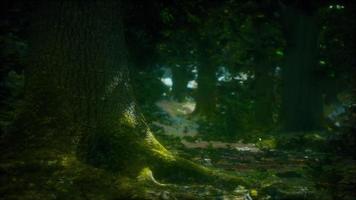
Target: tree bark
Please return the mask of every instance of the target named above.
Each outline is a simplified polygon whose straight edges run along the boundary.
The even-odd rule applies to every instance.
[[[285,9],[287,9],[285,18],[287,22],[285,27],[286,31],[287,46],[284,65],[282,70],[283,82],[282,107],[281,119],[285,130],[288,131],[307,131],[319,129],[321,128],[322,115],[322,96],[320,88],[317,78],[314,73],[317,66],[318,50],[318,36],[319,32],[315,17],[311,13],[307,13],[290,7]]]
[[[101,168],[130,175],[136,175],[143,169],[150,167],[155,172],[163,174],[174,174],[178,171],[193,174],[201,179],[232,181],[236,183],[243,183],[241,179],[216,172],[174,155],[164,147],[156,140],[139,111],[133,97],[129,81],[128,68],[126,59],[127,53],[124,40],[123,25],[121,21],[121,5],[119,1],[106,1],[45,1],[34,14],[33,23],[31,27],[29,66],[26,72],[26,96],[27,106],[24,112],[27,125],[34,127],[31,131],[36,136],[35,144],[41,136],[45,141],[56,140],[64,135],[68,138],[60,145],[65,146],[75,138],[80,137],[80,143],[75,142],[78,158],[86,163]]]
[[[82,133],[81,137],[82,145],[81,154],[85,160],[96,165],[103,165],[113,167],[128,167],[121,161],[114,161],[113,156],[122,159],[130,157],[129,152],[123,153],[115,149],[112,137],[114,134],[120,144],[132,144],[150,135],[147,127],[138,113],[130,89],[128,71],[126,58],[127,54],[124,42],[123,27],[120,17],[120,4],[113,1],[102,2],[98,1],[51,1],[45,3],[36,11],[31,28],[32,35],[30,41],[31,53],[30,58],[30,66],[27,71],[27,90],[26,95],[27,101],[36,119],[40,119],[35,122],[29,121],[34,124],[38,121],[49,119],[48,124],[57,134],[61,134],[61,129],[68,126],[72,129]]]

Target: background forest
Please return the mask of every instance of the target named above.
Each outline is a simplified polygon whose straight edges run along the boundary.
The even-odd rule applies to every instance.
[[[0,199],[157,199],[168,200],[175,199],[274,200],[323,199],[328,200],[337,199],[354,200],[356,195],[356,102],[356,64],[355,55],[356,5],[352,1],[256,0],[166,0],[137,1],[133,0],[68,0],[54,1],[17,0],[0,2]]]

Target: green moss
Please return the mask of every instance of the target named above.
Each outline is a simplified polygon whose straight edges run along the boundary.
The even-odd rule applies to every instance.
[[[269,139],[260,139],[256,144],[257,147],[263,150],[267,150],[274,149],[277,147],[277,143],[276,139],[272,138],[267,138]]]
[[[151,170],[147,167],[143,168],[137,177],[138,181],[141,181],[139,182],[150,180],[153,175]]]
[[[127,111],[125,111],[122,115],[120,119],[120,124],[121,124],[128,127],[133,128],[135,128],[137,126],[137,122],[136,118],[131,112]]]
[[[164,146],[160,144],[154,136],[151,131],[148,130],[147,136],[146,137],[144,141],[144,145],[147,146],[148,150],[152,152],[154,155],[154,157],[158,157],[163,160],[171,162],[175,160],[175,158],[172,154],[172,153],[167,150]]]

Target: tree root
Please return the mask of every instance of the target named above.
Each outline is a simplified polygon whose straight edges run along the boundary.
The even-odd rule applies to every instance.
[[[200,165],[188,160],[172,154],[171,152],[166,149],[151,135],[150,137],[146,138],[146,148],[148,148],[149,155],[147,161],[148,165],[159,179],[167,180],[175,182],[192,182],[201,183],[234,188],[239,185],[247,187],[251,187],[252,183],[236,175],[210,168]],[[155,180],[151,172],[152,178],[150,179]]]

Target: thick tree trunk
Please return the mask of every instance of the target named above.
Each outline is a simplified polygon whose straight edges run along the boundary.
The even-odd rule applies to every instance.
[[[81,154],[85,160],[94,164],[115,167],[127,167],[122,160],[131,157],[130,152],[120,153],[116,146],[130,145],[149,137],[149,130],[138,113],[130,90],[123,32],[120,16],[120,5],[112,1],[101,2],[97,1],[50,1],[37,11],[32,27],[30,66],[27,72],[27,101],[32,108],[36,119],[44,120],[48,119],[51,127],[59,135],[63,127],[71,126],[74,131],[83,133]],[[112,139],[114,134],[118,141]],[[113,144],[114,140],[120,144]]]
[[[322,115],[322,97],[317,78],[314,72],[317,66],[318,50],[318,28],[315,17],[311,15],[295,9],[289,8],[286,10],[288,14],[286,17],[287,23],[286,31],[287,39],[287,46],[285,58],[285,62],[283,68],[283,83],[282,106],[281,120],[283,121],[284,129],[288,131],[306,131],[320,129],[321,127]]]
[[[31,28],[32,33],[30,47],[29,67],[27,71],[27,89],[26,94],[27,110],[23,115],[28,118],[26,123],[34,127],[31,131],[38,138],[46,138],[46,141],[57,140],[65,134],[69,138],[60,145],[68,146],[67,142],[79,137],[80,141],[77,150],[77,154],[82,161],[98,167],[128,174],[137,175],[141,169],[149,167],[164,174],[174,174],[178,171],[200,176],[201,180],[208,178],[212,180],[216,179],[233,181],[235,183],[243,183],[240,179],[222,174],[208,169],[176,156],[164,148],[155,138],[146,124],[133,99],[128,77],[128,69],[126,59],[126,48],[124,42],[123,27],[120,17],[120,4],[116,1],[46,1],[34,14],[34,22]],[[164,173],[158,169],[165,168]],[[40,141],[36,139],[34,143]]]

